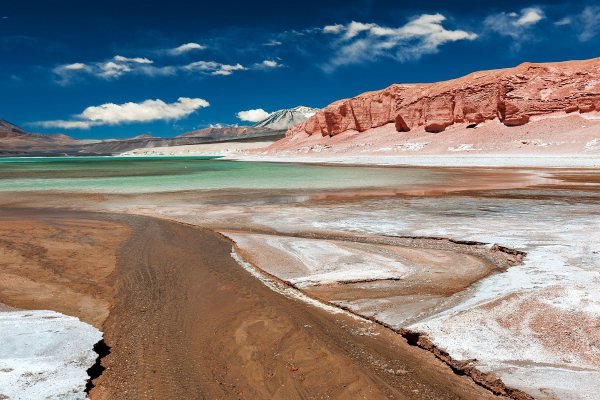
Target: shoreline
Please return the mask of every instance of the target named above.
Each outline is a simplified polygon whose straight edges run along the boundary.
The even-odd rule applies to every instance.
[[[600,168],[600,155],[564,154],[559,155],[553,154],[483,154],[461,155],[435,155],[406,156],[402,155],[393,156],[373,155],[326,155],[305,156],[283,155],[233,155],[225,156],[221,160],[228,161],[289,163],[360,166],[370,165],[375,166],[437,167],[450,168],[475,167],[506,168],[586,168],[593,169]]]
[[[568,168],[595,169],[600,168],[600,154],[583,154],[579,153],[569,154],[512,153],[466,154],[380,155],[367,154],[363,155],[330,154],[326,155],[297,155],[281,154],[261,155],[231,152],[224,154],[212,153],[204,151],[179,154],[173,151],[164,153],[154,152],[150,154],[121,154],[105,156],[29,156],[0,158],[0,162],[23,162],[49,159],[58,161],[81,160],[111,160],[132,161],[141,159],[152,160],[177,159],[183,160],[190,159],[242,162],[289,163],[343,166],[369,166],[463,168],[469,167],[488,168]],[[166,149],[176,150],[176,147]]]

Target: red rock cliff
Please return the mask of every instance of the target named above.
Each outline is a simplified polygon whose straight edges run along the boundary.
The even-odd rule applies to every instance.
[[[422,125],[427,132],[440,132],[454,123],[477,123],[497,118],[507,126],[516,126],[526,124],[532,116],[558,112],[581,112],[600,111],[600,58],[589,60],[539,64],[525,63],[513,68],[478,72],[453,80],[428,84],[395,84],[383,90],[365,93],[353,98],[338,101],[321,110],[307,121],[288,130],[287,136],[302,134],[331,136],[350,130],[361,132],[393,122],[398,132],[407,132]]]

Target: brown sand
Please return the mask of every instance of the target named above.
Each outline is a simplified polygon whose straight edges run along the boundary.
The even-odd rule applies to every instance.
[[[70,315],[74,315],[100,329],[109,312],[109,307],[113,297],[111,278],[115,266],[118,247],[129,237],[130,230],[126,224],[113,221],[99,215],[57,211],[41,211],[29,209],[0,209],[0,302],[4,300],[12,306],[25,309],[50,309]]]
[[[25,308],[54,309],[99,324],[108,302],[111,313],[101,326],[111,353],[101,361],[106,368],[91,392],[91,399],[119,399],[314,398],[482,399],[494,397],[467,378],[458,376],[430,354],[410,346],[398,335],[380,326],[337,315],[282,296],[272,291],[242,269],[229,255],[231,244],[210,231],[152,218],[52,211],[12,210],[1,212],[3,265],[11,267],[12,280],[0,279],[0,302]],[[26,282],[20,291],[10,290],[18,282]],[[26,268],[15,268],[25,262]],[[120,248],[115,258],[114,248]]]

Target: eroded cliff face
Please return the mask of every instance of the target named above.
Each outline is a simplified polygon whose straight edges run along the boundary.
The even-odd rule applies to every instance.
[[[288,130],[287,136],[302,134],[332,136],[351,130],[362,132],[394,122],[397,132],[407,132],[421,126],[428,132],[439,132],[456,123],[479,123],[497,118],[507,127],[527,124],[532,116],[561,112],[565,113],[600,111],[600,58],[590,60],[540,64],[524,63],[514,68],[477,72],[457,79],[429,84],[395,84],[383,90],[365,93],[353,98],[337,101],[318,112],[307,121]]]

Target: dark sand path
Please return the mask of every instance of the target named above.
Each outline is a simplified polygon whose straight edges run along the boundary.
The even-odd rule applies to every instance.
[[[32,265],[21,272],[34,281],[52,280],[82,295],[92,291],[102,311],[103,300],[110,304],[110,313],[101,326],[111,353],[101,360],[105,369],[90,393],[90,399],[328,399],[390,398],[399,399],[485,399],[494,397],[467,377],[455,375],[448,367],[431,354],[408,345],[402,337],[385,328],[326,311],[286,297],[272,291],[238,265],[230,256],[231,244],[213,232],[173,222],[144,217],[57,211],[27,211],[11,210],[1,216],[13,224],[3,224],[3,246],[19,254],[19,243],[11,243],[10,226],[19,230],[19,212],[26,213],[22,219],[40,224],[39,234],[21,246],[26,249],[34,247],[43,255],[45,246],[64,241],[74,254],[85,245],[86,256],[90,261],[108,252],[106,247],[93,245],[105,243],[119,232],[120,247],[112,273],[97,285],[81,285],[77,283],[86,276],[93,276],[96,264],[79,258],[71,273],[56,279],[61,270],[46,275],[47,264]],[[12,305],[27,303],[30,308],[49,308],[46,297],[37,295],[25,302],[22,292],[14,302],[11,292],[1,292],[0,302]],[[115,227],[101,230],[92,242],[84,240],[93,220]],[[59,235],[48,226],[48,217],[56,225],[56,214],[62,225],[68,226],[69,236]],[[70,307],[72,313],[81,317],[77,307]],[[27,235],[16,238],[26,242]],[[55,240],[50,243],[44,232]],[[89,319],[89,306],[85,310]]]

